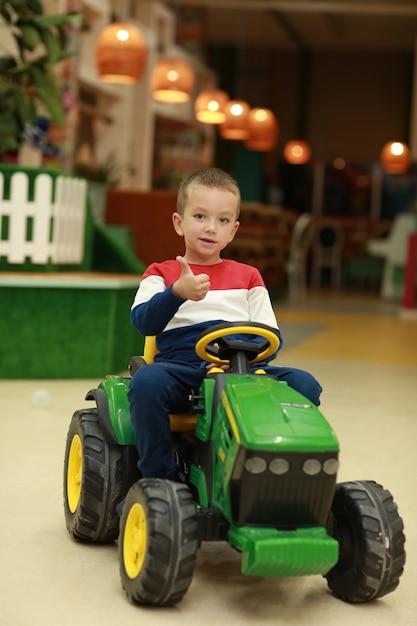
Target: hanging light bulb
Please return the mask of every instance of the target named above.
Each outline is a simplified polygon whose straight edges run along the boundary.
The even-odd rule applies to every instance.
[[[203,123],[210,124],[220,124],[224,122],[227,117],[223,111],[224,106],[229,99],[229,97],[227,93],[221,90],[215,89],[208,89],[201,92],[200,93],[195,100],[194,109],[197,120]]]
[[[402,174],[407,172],[410,168],[411,162],[410,152],[407,145],[401,142],[388,142],[383,146],[380,157],[381,163],[386,172],[394,174]]]
[[[179,58],[172,57],[161,59],[155,66],[151,75],[151,80],[150,80],[153,99],[163,102],[183,103],[189,101],[195,82],[195,76],[193,70],[187,62]]]
[[[219,125],[219,131],[222,138],[233,140],[246,140],[249,136],[249,132],[247,120],[250,109],[249,105],[245,102],[240,100],[230,100],[223,106],[223,111],[226,117],[225,121]]]
[[[262,108],[254,108],[249,111],[248,120],[249,135],[244,146],[251,150],[264,151],[270,151],[275,147],[278,140],[279,130],[278,122],[273,112],[268,109]]]
[[[308,143],[302,140],[292,140],[287,142],[284,148],[283,154],[286,161],[291,164],[305,164],[310,160],[311,156],[311,151],[310,147]]]
[[[97,70],[101,79],[107,82],[116,83],[132,84],[138,81],[142,75],[148,58],[148,51],[145,39],[141,33],[134,25],[127,22],[113,22],[102,30],[97,40],[95,50],[95,58]]]

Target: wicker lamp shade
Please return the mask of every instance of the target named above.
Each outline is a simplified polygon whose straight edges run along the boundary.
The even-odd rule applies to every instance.
[[[103,29],[97,40],[95,50],[95,60],[98,73],[102,80],[113,83],[132,84],[138,81],[141,77],[145,68],[148,56],[148,52],[146,42],[139,30],[133,25],[127,22],[113,22]]]
[[[219,132],[222,138],[232,140],[245,140],[249,137],[248,120],[248,116],[250,109],[249,105],[245,102],[240,100],[230,100],[223,106],[223,111],[226,117],[225,121],[219,125]]]
[[[189,101],[195,82],[195,76],[193,70],[187,62],[179,58],[169,57],[160,60],[155,66],[152,72],[150,81],[152,94],[153,99],[163,102],[181,103]]]
[[[229,98],[228,94],[222,90],[212,89],[201,91],[195,100],[194,109],[197,120],[203,123],[210,124],[219,124],[225,122],[226,116],[223,109]]]
[[[300,140],[292,140],[287,142],[284,148],[283,154],[286,161],[291,164],[305,164],[310,160],[311,156],[311,150],[309,145],[307,142]]]
[[[264,151],[271,151],[275,147],[278,140],[279,130],[278,122],[273,112],[268,109],[262,108],[254,108],[250,110],[248,117],[248,124],[249,134],[248,138],[245,142],[245,147],[251,150]]]
[[[410,152],[406,144],[399,142],[388,142],[383,146],[380,157],[381,163],[386,172],[394,174],[402,174],[407,172],[410,168],[411,162]]]

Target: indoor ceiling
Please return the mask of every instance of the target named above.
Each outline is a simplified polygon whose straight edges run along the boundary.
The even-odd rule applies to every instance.
[[[197,7],[205,10],[205,32],[207,40],[212,44],[247,45],[290,50],[332,51],[376,50],[381,51],[413,51],[417,40],[417,0],[181,0],[168,3],[174,8]]]

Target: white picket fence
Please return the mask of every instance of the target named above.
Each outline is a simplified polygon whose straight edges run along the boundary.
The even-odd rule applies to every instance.
[[[6,257],[10,264],[22,264],[28,259],[35,264],[45,264],[49,261],[55,264],[81,264],[83,260],[86,213],[87,184],[85,180],[63,176],[59,176],[54,180],[49,173],[41,173],[35,178],[33,200],[29,200],[29,178],[25,172],[16,172],[12,174],[10,184],[10,200],[4,200],[4,177],[0,171],[0,257]],[[55,189],[55,196],[53,201],[53,189]]]

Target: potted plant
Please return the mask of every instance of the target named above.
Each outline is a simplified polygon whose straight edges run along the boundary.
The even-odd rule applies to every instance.
[[[60,125],[65,123],[65,116],[61,100],[61,94],[54,66],[72,54],[67,50],[68,40],[67,26],[81,23],[80,14],[49,15],[44,13],[43,6],[39,0],[0,0],[0,151],[0,161],[2,154],[18,152],[22,142],[33,141],[33,145],[40,141],[46,142],[45,126],[50,122]]]

